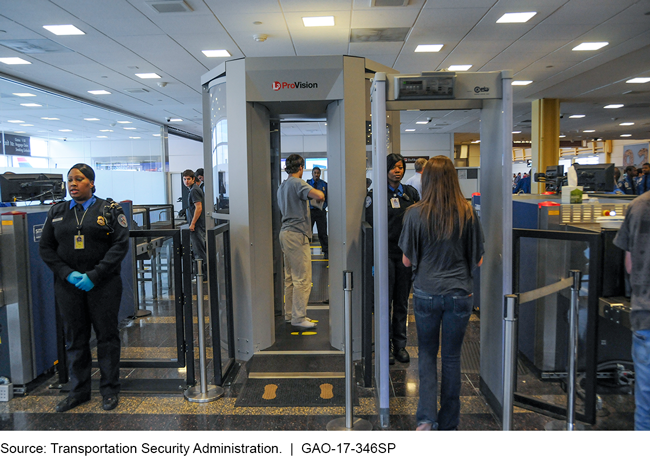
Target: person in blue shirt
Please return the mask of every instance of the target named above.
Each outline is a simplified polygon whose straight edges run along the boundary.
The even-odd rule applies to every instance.
[[[626,195],[637,195],[636,181],[637,169],[635,166],[627,166],[625,169],[625,174],[621,180],[619,180],[617,187]]]
[[[642,168],[643,175],[637,178],[637,194],[640,195],[650,190],[650,163],[643,163]]]
[[[519,181],[516,186],[513,190],[513,194],[516,194],[520,192],[527,194],[530,194],[531,190],[531,176],[532,170],[520,180]]]
[[[317,224],[318,236],[325,259],[328,259],[328,245],[327,222],[327,191],[328,187],[327,182],[320,179],[321,175],[321,169],[315,166],[312,170],[312,178],[306,182],[313,188],[323,192],[325,196],[325,200],[322,205],[322,209],[313,205],[311,201],[310,203],[311,226],[313,231],[314,222]]]

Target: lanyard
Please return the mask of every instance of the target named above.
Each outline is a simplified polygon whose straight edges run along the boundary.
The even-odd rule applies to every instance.
[[[77,209],[76,204],[74,208],[76,223],[77,221],[77,229],[78,233],[76,234],[80,235],[83,222],[84,219],[87,212],[90,207],[90,206],[86,209],[85,210],[80,222],[77,213]]]

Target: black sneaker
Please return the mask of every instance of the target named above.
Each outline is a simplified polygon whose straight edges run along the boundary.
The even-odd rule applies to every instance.
[[[410,357],[408,353],[405,348],[401,347],[402,348],[395,348],[393,354],[395,359],[400,362],[403,363],[407,363],[410,361]]]
[[[119,398],[116,394],[114,395],[108,395],[104,397],[103,398],[103,409],[107,411],[112,410],[116,408],[119,402]]]
[[[62,413],[70,410],[90,400],[90,397],[84,398],[77,398],[68,396],[63,400],[57,404],[56,408],[56,412]]]

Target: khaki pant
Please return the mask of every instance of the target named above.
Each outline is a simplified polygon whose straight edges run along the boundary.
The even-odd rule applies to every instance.
[[[304,234],[291,231],[281,231],[279,236],[281,246],[284,256],[284,265],[285,277],[284,281],[285,293],[285,318],[291,317],[292,324],[297,324],[305,321],[306,311],[312,284],[312,276],[311,259],[309,239]]]

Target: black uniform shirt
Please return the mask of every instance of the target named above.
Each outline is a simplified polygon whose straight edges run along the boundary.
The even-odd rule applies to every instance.
[[[42,259],[59,279],[64,280],[73,271],[87,274],[90,280],[96,285],[110,275],[120,274],[121,264],[129,249],[129,237],[128,222],[120,205],[98,198],[93,205],[89,206],[82,221],[83,212],[70,209],[70,201],[56,204],[50,209],[42,234],[39,246]],[[77,220],[82,223],[80,232],[84,237],[84,249],[75,249],[75,237],[78,233]]]
[[[401,193],[399,187],[394,191],[388,186],[388,249],[389,258],[396,259],[402,257],[402,251],[398,245],[399,240],[402,229],[403,218],[407,208],[420,200],[419,194],[415,188],[409,185],[400,184],[401,188]],[[373,226],[373,191],[371,190],[367,195],[365,203],[366,221]],[[399,202],[399,207],[392,207],[391,199],[396,198]]]

